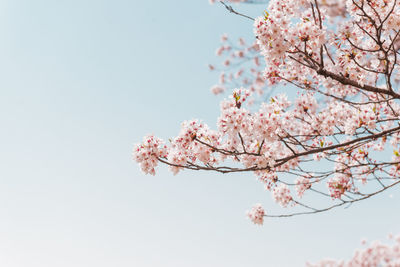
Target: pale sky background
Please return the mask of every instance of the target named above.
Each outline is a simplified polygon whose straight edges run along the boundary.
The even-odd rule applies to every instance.
[[[219,5],[210,6],[207,0],[156,0],[152,1],[122,0],[0,0],[0,124],[0,266],[15,267],[87,267],[119,267],[256,266],[303,266],[306,260],[316,261],[326,257],[349,258],[362,239],[385,239],[389,233],[400,233],[399,189],[390,191],[346,209],[342,208],[323,214],[285,219],[267,219],[262,227],[251,224],[244,213],[255,203],[261,202],[268,211],[279,211],[268,193],[252,174],[221,175],[205,172],[183,172],[174,177],[163,165],[156,177],[143,175],[130,157],[133,144],[140,141],[145,134],[153,133],[165,139],[177,135],[182,120],[200,118],[214,127],[221,98],[213,96],[208,89],[217,81],[217,74],[208,72],[206,64],[218,62],[214,54],[221,34],[225,32],[235,36],[252,36],[252,22],[229,14]],[[243,11],[253,16],[263,13],[263,6],[238,6]]]

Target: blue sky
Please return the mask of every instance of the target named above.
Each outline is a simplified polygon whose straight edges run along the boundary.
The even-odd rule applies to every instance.
[[[218,113],[220,97],[213,96],[208,89],[216,82],[216,74],[207,72],[207,64],[218,62],[214,55],[221,33],[251,37],[252,23],[229,14],[219,5],[210,6],[206,0],[179,1],[78,0],[35,0],[0,0],[0,91],[0,148],[0,265],[10,267],[97,266],[139,266],[144,267],[175,266],[303,266],[306,260],[316,261],[325,257],[350,257],[362,238],[369,240],[383,239],[390,233],[400,233],[398,208],[394,204],[400,196],[398,188],[351,207],[313,216],[267,220],[262,228],[245,219],[245,211],[255,203],[261,202],[268,210],[277,210],[270,196],[252,174],[223,175],[199,172],[183,172],[175,177],[162,166],[157,176],[144,176],[130,158],[133,144],[140,141],[145,134],[152,133],[166,139],[177,134],[182,120],[200,118],[214,127]],[[237,7],[253,17],[263,12],[263,5]]]

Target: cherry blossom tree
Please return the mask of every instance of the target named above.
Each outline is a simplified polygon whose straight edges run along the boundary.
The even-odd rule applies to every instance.
[[[399,98],[400,67],[398,61],[400,42],[400,5],[397,0],[270,0],[262,16],[255,18],[240,13],[226,3],[222,3],[230,12],[254,21],[254,42],[247,43],[241,38],[236,46],[225,36],[221,37],[223,44],[216,53],[224,57],[219,83],[212,88],[213,93],[221,93],[235,87],[229,97],[221,102],[221,110],[215,131],[200,120],[184,121],[178,135],[167,143],[152,135],[144,137],[143,142],[134,146],[133,157],[144,173],[154,175],[159,163],[167,165],[174,174],[186,169],[219,172],[219,173],[252,172],[260,181],[279,205],[292,211],[272,215],[258,203],[248,212],[248,216],[255,224],[262,224],[265,217],[283,217],[322,212],[370,198],[400,183],[400,144]],[[256,108],[249,103],[250,96],[269,92],[278,85],[281,93],[285,85],[288,93],[272,94]],[[232,0],[231,2],[258,2]],[[244,67],[250,61],[253,67]],[[209,69],[218,69],[211,64]]]

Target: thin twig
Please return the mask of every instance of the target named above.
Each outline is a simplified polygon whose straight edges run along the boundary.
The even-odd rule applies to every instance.
[[[251,17],[244,14],[238,12],[233,9],[232,6],[230,6],[226,4],[222,1],[219,2],[223,5],[224,5],[227,10],[231,13],[233,13],[240,16],[244,17],[253,21],[255,20],[255,19]]]

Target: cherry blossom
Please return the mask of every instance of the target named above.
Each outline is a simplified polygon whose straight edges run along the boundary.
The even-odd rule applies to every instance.
[[[311,186],[310,179],[306,177],[298,177],[300,178],[296,179],[296,187],[297,194],[300,198],[304,195],[305,191],[312,187]],[[311,177],[313,176],[311,175],[310,175]]]
[[[315,264],[307,263],[307,267],[375,267],[379,266],[386,267],[396,267],[400,266],[400,235],[392,242],[394,244],[384,244],[379,241],[375,241],[365,248],[356,250],[353,257],[349,261],[341,260],[325,259]]]
[[[150,135],[143,138],[143,143],[135,145],[133,153],[133,159],[139,164],[141,168],[144,173],[149,174],[155,175],[155,168],[158,164],[158,159],[159,157],[163,158],[167,157],[168,152],[167,151],[167,147],[162,140],[151,135]]]
[[[281,183],[273,189],[272,194],[273,197],[275,201],[281,205],[283,207],[287,207],[287,206],[290,202],[292,199],[291,194],[290,196],[290,191],[287,185]]]
[[[249,211],[246,213],[249,219],[255,224],[263,224],[265,212],[261,204],[257,204],[253,207],[252,207],[251,211]]]
[[[252,20],[255,38],[251,42],[240,38],[234,40],[224,33],[221,38],[222,45],[216,49],[216,55],[221,58],[222,66],[210,65],[210,70],[219,72],[219,82],[210,89],[215,94],[226,94],[220,105],[220,112],[215,129],[198,120],[184,121],[178,135],[165,144],[162,140],[152,136],[146,137],[143,142],[135,146],[133,156],[145,173],[155,174],[158,161],[169,166],[174,175],[183,170],[204,170],[222,173],[241,172],[252,172],[281,207],[296,210],[279,214],[262,213],[264,217],[283,217],[322,212],[369,198],[400,183],[400,100],[399,84],[400,78],[400,67],[398,62],[400,43],[400,2],[393,0],[350,0],[342,1],[297,0],[293,1],[271,0],[264,7],[263,15],[254,19],[235,10],[230,6],[223,4],[230,12]],[[325,202],[312,203],[308,197],[311,193],[325,197]],[[263,94],[264,102],[254,102]],[[296,194],[290,194],[290,187],[295,189]],[[226,1],[251,3],[256,1]],[[250,217],[254,222],[255,210]],[[279,89],[279,93],[274,93],[274,88]]]

